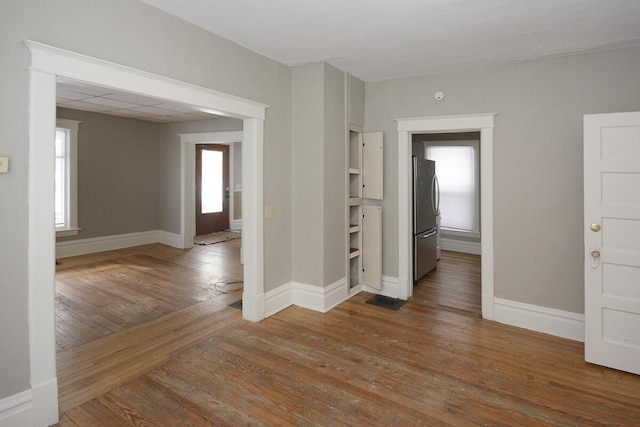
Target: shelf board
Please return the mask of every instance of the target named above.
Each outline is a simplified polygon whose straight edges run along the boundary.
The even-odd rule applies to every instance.
[[[349,206],[357,206],[361,204],[362,199],[358,197],[350,197],[349,200]]]
[[[350,250],[349,258],[352,259],[360,255],[360,250],[357,248],[355,248],[351,247]]]
[[[358,175],[361,173],[361,170],[356,168],[350,168],[349,170],[349,174]]]
[[[349,232],[352,233],[354,233],[360,231],[361,229],[360,225],[356,224],[350,224]]]

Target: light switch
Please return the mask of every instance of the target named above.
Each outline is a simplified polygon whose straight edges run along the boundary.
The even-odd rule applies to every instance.
[[[9,162],[9,158],[7,157],[0,157],[0,173],[7,173],[8,171]]]
[[[267,219],[271,219],[272,217],[272,207],[271,205],[267,205],[265,208],[265,218]]]

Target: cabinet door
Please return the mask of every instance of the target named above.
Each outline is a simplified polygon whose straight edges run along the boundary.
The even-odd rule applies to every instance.
[[[362,162],[363,184],[363,198],[379,200],[383,200],[383,132],[380,131],[376,132],[363,133],[363,158]]]
[[[362,208],[363,215],[362,222],[362,283],[373,288],[380,290],[382,289],[381,281],[382,267],[382,208],[379,206],[365,205]]]

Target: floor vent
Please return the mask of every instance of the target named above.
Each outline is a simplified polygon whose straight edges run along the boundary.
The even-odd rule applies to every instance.
[[[381,295],[376,295],[366,301],[366,303],[393,310],[397,311],[407,302],[404,300],[396,299]]]

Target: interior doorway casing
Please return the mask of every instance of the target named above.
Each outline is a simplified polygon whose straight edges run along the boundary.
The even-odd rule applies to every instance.
[[[29,92],[28,232],[28,302],[31,402],[34,425],[52,425],[58,420],[58,389],[56,375],[55,320],[55,233],[53,221],[54,213],[54,157],[53,140],[56,116],[56,78],[63,77],[88,83],[193,106],[201,111],[243,119],[243,200],[243,248],[244,270],[243,318],[257,322],[265,317],[263,223],[262,215],[263,195],[263,130],[266,105],[61,49],[30,41],[25,41],[31,53]]]
[[[411,152],[412,154],[411,135],[419,133],[450,133],[480,131],[481,199],[481,275],[482,316],[486,319],[494,320],[494,261],[493,238],[493,133],[495,113],[482,114],[439,116],[396,119],[398,134],[398,221],[399,225],[398,272],[398,298],[407,300],[413,293],[411,183],[412,179]]]
[[[195,163],[196,161],[194,148],[196,144],[211,143],[226,145],[231,145],[238,142],[242,142],[243,138],[243,131],[226,131],[224,132],[204,132],[180,134],[181,152],[181,224],[180,232],[183,248],[188,248],[193,247],[194,243],[195,229],[195,193],[196,189],[195,176]],[[233,151],[232,149],[230,160],[230,187],[234,189],[234,183],[233,179],[234,171]],[[245,144],[242,144],[241,149],[244,157]],[[241,172],[244,180],[244,165]]]

